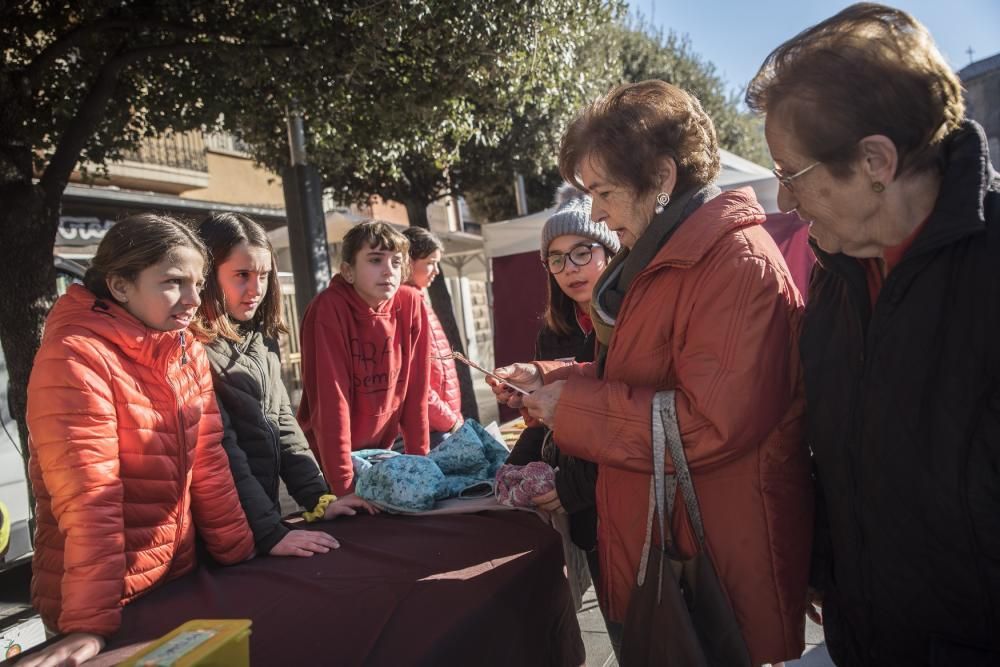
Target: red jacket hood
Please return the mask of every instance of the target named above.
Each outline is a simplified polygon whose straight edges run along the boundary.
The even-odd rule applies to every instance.
[[[723,192],[700,207],[686,220],[679,226],[670,240],[659,252],[647,268],[660,268],[664,266],[692,266],[702,259],[708,251],[714,247],[722,236],[740,228],[763,224],[767,218],[751,187],[747,187]]]
[[[354,287],[343,278],[342,274],[337,274],[331,280],[328,289],[340,295],[350,308],[353,315],[358,321],[367,321],[374,317],[383,318],[391,316],[391,306],[396,300],[396,296],[407,289],[413,291],[417,299],[423,298],[417,288],[405,284],[401,285],[393,297],[380,305],[377,309],[370,306],[361,296]]]

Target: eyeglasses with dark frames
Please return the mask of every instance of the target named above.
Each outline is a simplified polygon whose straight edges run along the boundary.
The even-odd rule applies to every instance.
[[[803,169],[791,175],[784,175],[777,167],[771,170],[774,175],[781,185],[790,192],[794,192],[794,186],[793,181],[803,175],[807,173],[820,164],[821,164],[821,161],[816,161]]]
[[[583,243],[573,246],[567,253],[550,252],[543,263],[551,274],[556,275],[562,272],[565,268],[567,259],[578,267],[582,267],[588,264],[592,261],[593,249],[599,247],[604,247],[601,243],[594,242],[592,243]]]

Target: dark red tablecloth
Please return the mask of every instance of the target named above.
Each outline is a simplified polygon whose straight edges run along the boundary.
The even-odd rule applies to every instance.
[[[234,567],[206,566],[143,597],[124,609],[122,627],[98,659],[87,664],[114,664],[186,621],[197,618],[251,618],[251,663],[257,667],[273,665],[483,665],[512,666],[584,664],[584,650],[564,573],[560,537],[531,513],[508,511],[465,515],[410,517],[387,515],[340,518],[317,526],[338,538],[341,549],[308,558],[259,558]]]

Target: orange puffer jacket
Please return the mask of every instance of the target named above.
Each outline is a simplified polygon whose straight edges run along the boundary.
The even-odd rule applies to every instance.
[[[426,308],[429,322],[431,359],[429,370],[428,415],[431,431],[446,432],[452,428],[457,420],[461,419],[461,396],[455,361],[447,357],[451,354],[451,347],[445,332],[424,290]]]
[[[813,503],[809,456],[802,434],[803,403],[796,340],[803,303],[778,249],[762,225],[764,214],[749,189],[721,193],[694,212],[631,284],[620,308],[607,354],[604,377],[596,379],[593,364],[558,368],[558,362],[535,362],[546,371],[546,382],[568,378],[554,415],[553,436],[562,453],[597,462],[598,545],[601,577],[599,593],[612,620],[623,621],[636,580],[645,534],[652,466],[651,421],[654,394],[675,390],[677,420],[702,514],[708,548],[743,632],[754,665],[800,657],[804,640],[804,610],[811,543]],[[693,535],[682,501],[676,502],[673,523],[682,552],[694,553]]]
[[[221,446],[222,426],[204,349],[187,334],[149,330],[120,306],[100,299],[76,284],[56,304],[48,318],[44,337],[29,380],[27,415],[30,434],[30,476],[36,498],[37,523],[32,582],[33,603],[48,628],[62,632],[89,632],[107,636],[119,628],[121,607],[161,583],[191,570],[195,564],[195,525],[215,558],[227,564],[243,561],[253,554],[253,539],[233,483],[226,454]]]

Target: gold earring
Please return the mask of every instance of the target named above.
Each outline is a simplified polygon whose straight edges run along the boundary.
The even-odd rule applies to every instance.
[[[872,190],[877,193],[881,193],[884,192],[885,188],[884,184],[878,181],[872,182]]]

